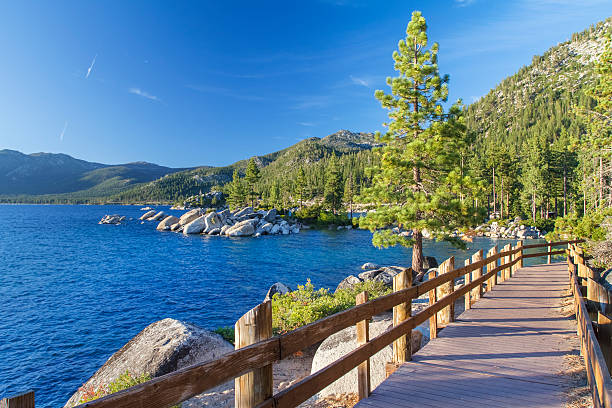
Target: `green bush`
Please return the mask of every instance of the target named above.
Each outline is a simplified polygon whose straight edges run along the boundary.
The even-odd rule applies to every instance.
[[[315,289],[309,278],[305,285],[299,285],[297,290],[284,295],[275,294],[272,301],[273,331],[277,334],[282,334],[351,307],[355,305],[355,297],[359,292],[368,291],[370,300],[385,295],[392,291],[381,282],[369,281],[360,283],[349,289],[345,289],[332,293],[326,288]]]
[[[150,380],[151,380],[150,374],[143,374],[137,377],[133,375],[127,371],[105,387],[101,386],[96,387],[83,385],[80,389],[83,393],[83,395],[79,401],[79,405],[117,392],[134,386]]]
[[[575,214],[570,214],[565,217],[557,218],[554,227],[554,231],[547,235],[547,239],[552,240],[557,240],[564,237],[575,238],[582,238],[594,241],[604,241],[606,238],[606,231],[601,225],[604,220],[607,216],[612,216],[612,208],[594,213],[590,213],[580,218]]]
[[[330,225],[349,225],[353,222],[348,217],[347,212],[339,212],[337,215],[330,211],[325,210],[321,205],[311,205],[313,206],[303,207],[294,213],[295,218],[305,223],[320,227],[324,227]]]
[[[235,331],[234,327],[230,326],[226,326],[224,327],[220,327],[214,330],[214,333],[216,333],[220,335],[227,341],[234,345],[235,337]]]

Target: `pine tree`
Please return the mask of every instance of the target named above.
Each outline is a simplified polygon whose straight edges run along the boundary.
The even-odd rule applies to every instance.
[[[342,178],[337,165],[336,162],[335,156],[332,156],[327,167],[325,175],[324,202],[325,206],[335,214],[342,206],[342,197],[343,189]]]
[[[398,77],[386,79],[392,94],[386,94],[380,89],[374,95],[389,112],[388,132],[378,139],[385,145],[379,150],[381,165],[374,177],[373,184],[364,194],[368,201],[377,203],[377,209],[361,219],[362,225],[374,231],[373,244],[378,247],[395,245],[412,246],[412,269],[421,273],[423,262],[423,231],[427,230],[438,239],[449,239],[450,234],[457,228],[469,225],[476,214],[471,207],[471,200],[460,200],[462,191],[471,196],[476,188],[470,177],[461,175],[459,153],[464,148],[466,136],[460,101],[445,114],[442,104],[447,100],[448,90],[447,86],[448,76],[440,77],[437,64],[438,44],[434,43],[429,49],[425,18],[416,10],[406,30],[406,38],[399,41],[399,51],[394,52],[395,68],[399,73]],[[382,229],[394,225],[414,231],[411,240],[393,233],[390,229]]]
[[[248,195],[251,202],[251,206],[255,208],[255,200],[259,197],[255,189],[255,185],[261,176],[260,171],[256,163],[254,158],[251,158],[247,165],[245,176],[245,180],[247,184],[248,190]]]
[[[303,167],[300,167],[298,170],[295,181],[295,187],[298,199],[300,208],[302,208],[304,199],[305,199],[307,192],[307,188],[308,188],[307,184],[306,175]]]
[[[353,202],[355,194],[355,182],[352,174],[348,174],[350,175],[345,179],[344,194],[344,201],[348,204],[349,210],[349,218],[352,219],[353,217]]]
[[[246,193],[243,181],[240,177],[238,170],[234,169],[233,173],[233,177],[229,187],[229,194],[228,201],[232,209],[238,208],[244,205],[246,198]]]

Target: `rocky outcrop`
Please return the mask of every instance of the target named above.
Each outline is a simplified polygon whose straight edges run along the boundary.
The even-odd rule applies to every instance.
[[[206,226],[204,220],[205,216],[200,216],[183,227],[183,234],[187,235],[192,234],[199,234],[203,231]]]
[[[105,215],[99,222],[99,224],[115,224],[115,225],[119,224],[123,221],[124,221],[126,217],[115,214],[113,215]]]
[[[238,223],[227,230],[225,234],[231,237],[237,237],[248,236],[253,235],[255,231],[254,222],[250,219]]]
[[[312,365],[311,373],[314,373],[335,361],[345,356],[353,350],[357,348],[356,333],[355,327],[349,327],[330,336],[320,345],[315,354]],[[387,362],[391,362],[393,358],[392,345],[388,345],[370,358],[371,388],[377,387],[385,378],[385,366]],[[322,397],[334,394],[357,393],[357,369],[355,368],[345,375],[321,391],[318,396]],[[374,338],[393,326],[392,314],[387,313],[375,317],[369,325],[369,330],[370,338]],[[413,330],[412,335],[412,342],[413,354],[421,347],[422,335],[418,330]]]
[[[171,230],[172,226],[173,226],[179,222],[179,218],[175,216],[168,216],[162,220],[158,225],[156,229],[159,230],[166,231]]]
[[[155,210],[151,210],[146,212],[138,219],[142,220],[146,220],[155,215],[156,213],[156,211]]]
[[[220,229],[224,224],[223,221],[219,215],[215,212],[210,212],[212,213],[207,214],[204,219],[205,224],[205,228],[203,231],[203,233],[207,234],[216,229]]]
[[[191,324],[171,319],[165,319],[151,324],[142,331],[108,359],[106,363],[87,381],[84,388],[96,388],[107,385],[127,371],[136,376],[148,374],[152,377],[157,377],[193,364],[218,358],[227,353],[233,351],[234,347],[220,336]],[[79,401],[83,393],[79,389],[68,401],[64,407],[72,407]]]

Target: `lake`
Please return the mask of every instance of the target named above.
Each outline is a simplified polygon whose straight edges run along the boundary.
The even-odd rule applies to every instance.
[[[190,236],[155,230],[156,223],[137,221],[142,212],[136,206],[74,206],[0,205],[0,398],[33,388],[36,392],[37,407],[60,407],[112,354],[150,323],[168,317],[187,321],[209,329],[231,325],[245,312],[263,300],[270,285],[280,281],[294,288],[310,278],[316,286],[334,288],[346,275],[358,273],[360,265],[371,261],[383,265],[410,265],[411,249],[395,248],[380,250],[371,246],[371,233],[363,230],[304,230],[296,235],[241,238]],[[425,242],[425,254],[436,257],[440,262],[452,255],[456,256],[458,266],[475,250],[515,241],[476,238],[466,253],[445,243]],[[127,216],[129,220],[123,225],[97,225],[102,215],[115,213]],[[184,212],[157,206],[168,213],[178,215]],[[530,263],[542,262],[541,258],[535,258]]]

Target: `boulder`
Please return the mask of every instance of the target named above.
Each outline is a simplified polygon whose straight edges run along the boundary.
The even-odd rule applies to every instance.
[[[175,216],[168,216],[162,220],[158,225],[156,229],[165,231],[170,230],[172,226],[177,225],[179,225],[179,218]]]
[[[226,210],[221,211],[218,213],[219,217],[223,220],[225,220],[231,216],[230,210],[228,209],[224,209]]]
[[[216,228],[212,229],[209,233],[208,231],[208,235],[219,235],[221,231],[221,228]]]
[[[290,231],[292,234],[296,234],[300,232],[300,231],[299,227],[295,226],[293,226],[290,230]]]
[[[274,225],[273,224],[268,222],[261,226],[261,229],[266,233],[270,233]]]
[[[380,269],[371,270],[360,273],[357,275],[360,280],[367,281],[372,280],[378,275],[383,272],[383,268],[378,268]]]
[[[205,224],[204,220],[205,216],[201,216],[183,226],[183,234],[187,235],[190,234],[200,234],[204,229],[205,228]]]
[[[291,288],[284,284],[280,282],[275,282],[269,289],[264,300],[264,302],[272,299],[273,296],[277,293],[281,294],[282,295],[286,294],[292,291]]]
[[[177,223],[173,225],[172,225],[170,229],[172,231],[178,232],[182,232],[183,228],[183,226],[179,224],[181,223]]]
[[[277,215],[277,210],[273,208],[273,209],[268,210],[263,217],[267,222],[271,222],[270,223],[274,221]]]
[[[156,211],[152,210],[145,212],[139,219],[141,220],[145,220],[148,219],[156,214]]]
[[[203,233],[211,233],[209,232],[215,229],[220,229],[223,225],[223,223],[219,216],[216,212],[212,212],[208,214],[204,217],[205,227]]]
[[[270,231],[270,234],[274,235],[279,233],[281,229],[280,225],[276,224],[274,224]]]
[[[153,216],[147,219],[150,221],[158,221],[163,219],[166,215],[163,211],[161,211],[159,212]]]
[[[368,270],[377,269],[381,267],[377,264],[370,262],[366,262],[368,263],[364,263],[361,267],[362,270]]]
[[[431,256],[425,256],[423,262],[423,269],[437,268],[439,265],[435,257]]]
[[[335,291],[336,292],[339,290],[352,288],[355,285],[363,281],[357,277],[353,275],[349,275],[340,282],[336,288]]]
[[[224,225],[220,230],[220,235],[225,235],[227,231],[228,230],[232,227],[229,225]]]
[[[281,225],[281,233],[284,235],[288,235],[290,233],[290,229],[289,229],[288,225]]]
[[[330,336],[320,345],[315,354],[312,364],[311,373],[314,373],[346,355],[357,348],[356,331],[354,327],[349,327]],[[386,377],[385,367],[387,362],[391,362],[393,358],[392,345],[388,345],[370,358],[370,377],[372,390],[378,386]],[[318,397],[323,397],[336,394],[358,393],[357,369],[355,368],[321,391]],[[370,339],[376,337],[393,326],[392,314],[386,313],[374,317],[369,326]],[[419,349],[422,341],[422,334],[417,330],[412,330],[412,343],[413,353]]]
[[[255,228],[256,220],[246,220],[238,223],[231,227],[226,231],[226,236],[233,236],[237,237],[242,236],[249,236],[255,234]]]
[[[202,215],[202,211],[199,209],[195,209],[186,213],[181,216],[179,221],[180,225],[186,225],[198,218]]]
[[[115,224],[115,225],[119,224],[123,221],[125,220],[125,216],[121,216],[116,214],[112,215],[105,215],[99,222],[99,224]]]
[[[246,214],[250,214],[255,212],[254,211],[252,207],[246,207],[242,209],[233,214],[234,219],[235,218],[238,218]]]
[[[136,377],[147,373],[152,377],[157,377],[193,364],[216,359],[234,350],[233,346],[218,335],[191,324],[172,319],[163,319],[149,325],[107,360],[105,364],[67,401],[65,408],[75,406],[82,396],[83,390],[107,385],[127,371]]]
[[[144,207],[139,210],[143,211],[148,211],[152,210],[152,208],[147,206],[148,207]]]

